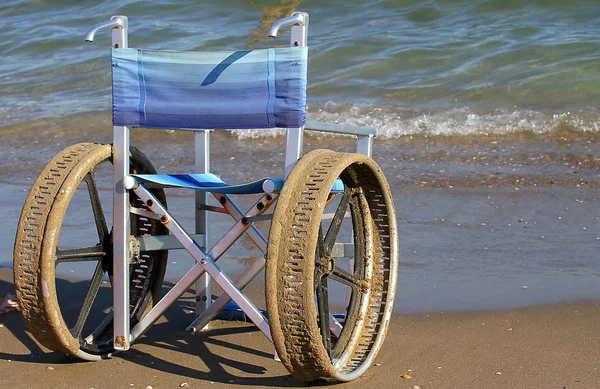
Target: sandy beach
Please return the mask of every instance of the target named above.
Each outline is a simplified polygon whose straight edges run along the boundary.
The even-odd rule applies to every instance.
[[[342,385],[346,388],[370,387],[423,388],[597,388],[600,382],[600,302],[566,302],[561,304],[481,313],[443,313],[402,315],[394,317],[385,342],[374,366],[360,379]],[[303,387],[308,385],[291,377],[280,363],[274,361],[270,342],[251,324],[216,321],[212,330],[198,334],[187,333],[184,328],[193,316],[181,308],[189,302],[185,295],[131,350],[100,362],[84,362],[41,348],[29,335],[18,312],[0,316],[0,373],[3,388],[142,388],[273,387]],[[11,291],[11,270],[0,269],[0,291]],[[330,386],[329,382],[314,382],[319,386]]]

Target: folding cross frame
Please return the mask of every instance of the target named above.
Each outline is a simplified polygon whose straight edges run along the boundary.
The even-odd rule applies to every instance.
[[[272,24],[268,35],[275,38],[281,28],[291,27],[291,48],[221,53],[162,52],[128,48],[128,18],[119,15],[90,29],[85,40],[92,42],[98,31],[111,30],[113,53],[113,146],[83,144],[70,147],[55,157],[36,181],[23,210],[15,245],[15,285],[26,323],[41,343],[54,350],[65,351],[87,360],[103,359],[115,351],[125,351],[156,322],[173,303],[195,284],[197,315],[187,330],[203,330],[232,300],[273,343],[283,363],[295,377],[305,380],[324,378],[345,381],[357,378],[369,367],[382,344],[393,306],[397,268],[397,238],[393,200],[383,173],[370,157],[376,129],[306,121],[306,53],[309,14],[297,12]],[[229,186],[210,172],[210,132],[220,128],[274,128],[287,128],[284,178],[268,178],[247,184]],[[157,174],[145,156],[129,146],[129,130],[131,126],[194,130],[195,174]],[[57,238],[35,235],[41,223],[44,231],[61,224],[65,206],[58,199],[58,192],[71,194],[84,180],[90,193],[101,242],[92,248],[59,250]],[[43,307],[59,307],[53,287],[53,267],[61,261],[85,260],[94,257],[98,264],[76,324],[70,328]],[[215,262],[245,233],[265,255],[259,257],[233,282]],[[159,301],[157,294],[165,271],[155,254],[182,247],[196,260],[192,268]],[[357,155],[317,150],[302,156],[304,130],[353,135],[357,137]],[[163,188],[186,188],[195,190],[195,234],[188,234],[166,207]],[[95,164],[110,159],[113,164],[113,226],[110,234],[100,210],[93,174]],[[114,306],[101,323],[86,337],[82,329],[105,272],[110,276]],[[266,265],[267,314],[257,308],[241,291]],[[209,249],[209,211],[230,214],[234,225]],[[346,314],[340,316],[329,313],[328,279],[347,286]],[[260,198],[244,213],[233,200],[231,194],[260,194]],[[344,218],[352,218],[352,243],[336,242]],[[170,90],[168,84],[178,85],[201,74],[202,84]],[[272,219],[269,239],[253,223]],[[213,302],[210,289],[211,278],[225,292]],[[335,263],[338,258],[353,258],[347,271]],[[326,205],[337,203],[336,211],[328,216],[323,214]],[[211,105],[210,99],[223,96],[225,103]],[[221,206],[208,205],[211,194]],[[232,93],[231,84],[242,85]],[[165,94],[172,102],[165,108]],[[329,218],[328,228],[322,221]]]

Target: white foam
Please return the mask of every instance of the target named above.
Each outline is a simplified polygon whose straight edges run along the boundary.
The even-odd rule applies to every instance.
[[[373,127],[378,129],[378,138],[396,138],[408,135],[443,136],[496,135],[512,134],[526,131],[535,134],[544,134],[564,125],[573,131],[594,133],[600,132],[600,117],[590,112],[548,112],[524,109],[474,109],[465,107],[442,109],[437,108],[431,111],[409,109],[387,106],[379,106],[371,104],[336,104],[330,102],[310,110],[308,116],[309,120]],[[240,139],[277,137],[283,135],[284,130],[237,130],[233,133]]]

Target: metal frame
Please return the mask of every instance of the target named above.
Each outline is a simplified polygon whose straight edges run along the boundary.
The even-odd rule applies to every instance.
[[[124,180],[129,174],[129,128],[124,126],[113,126],[113,148],[114,152],[113,159],[113,183],[114,187],[113,202],[113,306],[114,315],[113,322],[114,331],[113,340],[115,350],[124,351],[130,349],[129,290],[129,283],[128,238],[130,229],[129,206],[129,193],[124,184]],[[126,16],[119,15],[112,17],[109,21],[97,24],[89,30],[85,40],[93,43],[96,32],[112,29],[112,46],[116,48],[128,48],[128,20]]]
[[[291,26],[290,41],[290,47],[303,47],[307,46],[307,36],[309,21],[309,15],[304,12],[294,12],[290,17],[279,20],[272,24],[268,33],[269,37],[276,38],[280,28]],[[296,163],[303,153],[303,148],[304,126],[297,128],[291,128],[287,130],[285,159],[284,172],[284,177],[287,177]]]
[[[129,172],[129,127],[113,126],[114,167],[113,232],[114,250],[113,254],[114,348],[120,351],[128,350],[131,343],[144,334],[165,311],[171,305],[195,283],[197,318],[188,326],[188,330],[196,331],[208,328],[208,324],[232,299],[271,341],[271,335],[267,319],[241,291],[265,266],[265,255],[259,257],[234,283],[217,267],[216,262],[232,244],[244,234],[248,234],[262,252],[266,252],[267,240],[253,222],[270,219],[270,215],[265,213],[276,201],[278,193],[265,193],[245,214],[228,195],[212,194],[223,208],[209,205],[210,194],[201,191],[197,192],[195,198],[195,234],[188,234],[171,215],[163,204],[142,184],[138,184]],[[129,310],[129,248],[130,212],[162,221],[172,235],[145,237],[135,237],[143,251],[185,248],[195,260],[195,264],[139,322],[130,331]],[[305,127],[288,129],[287,135],[284,173],[286,177],[302,154],[304,131],[308,130],[357,136],[357,152],[371,156],[373,139],[376,134],[375,129],[308,121]],[[307,13],[295,12],[290,17],[274,22],[269,31],[269,36],[276,37],[281,28],[291,27],[290,46],[306,46],[309,17]],[[110,29],[112,33],[112,47],[119,48],[128,48],[128,21],[126,16],[113,16],[110,20],[93,26],[86,36],[86,41],[92,42],[97,32]],[[194,136],[195,152],[195,173],[210,173],[210,130],[195,130]],[[231,214],[235,224],[209,251],[208,212],[219,212]],[[128,200],[131,189],[148,205],[149,211],[131,207]],[[352,244],[335,244],[332,255],[342,257],[352,252]],[[212,303],[210,287],[211,277],[225,292]],[[342,325],[330,314],[331,331],[339,334]]]
[[[195,155],[195,169],[196,173],[210,173],[210,130],[194,131]],[[206,250],[208,243],[208,228],[209,222],[207,209],[204,207],[208,205],[209,197],[207,193],[199,191],[195,193],[195,233],[204,234],[204,245],[200,245],[201,250]],[[196,313],[204,311],[210,307],[212,298],[211,289],[211,280],[209,275],[205,274],[195,282],[195,292],[196,296],[195,311]]]
[[[313,121],[307,121],[305,127],[306,130],[349,135],[353,135],[357,137],[357,145],[356,149],[358,153],[366,155],[370,157],[372,156],[372,152],[373,138],[377,135],[377,130],[373,128],[356,126],[341,124],[326,123]]]

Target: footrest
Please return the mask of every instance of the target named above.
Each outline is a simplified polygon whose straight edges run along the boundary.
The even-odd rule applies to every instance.
[[[234,302],[230,301],[215,317],[214,319],[219,320],[224,320],[228,321],[233,320],[246,322],[248,319],[246,315],[240,307]],[[346,314],[341,314],[332,314],[333,317],[337,319],[343,320],[346,318]],[[267,317],[268,317],[268,311],[261,309],[261,313]]]
[[[215,316],[215,318],[213,319],[229,321],[233,320],[245,322],[250,321],[247,316],[239,306],[235,302],[231,301]],[[267,312],[268,311],[260,309],[261,313],[266,316]]]

